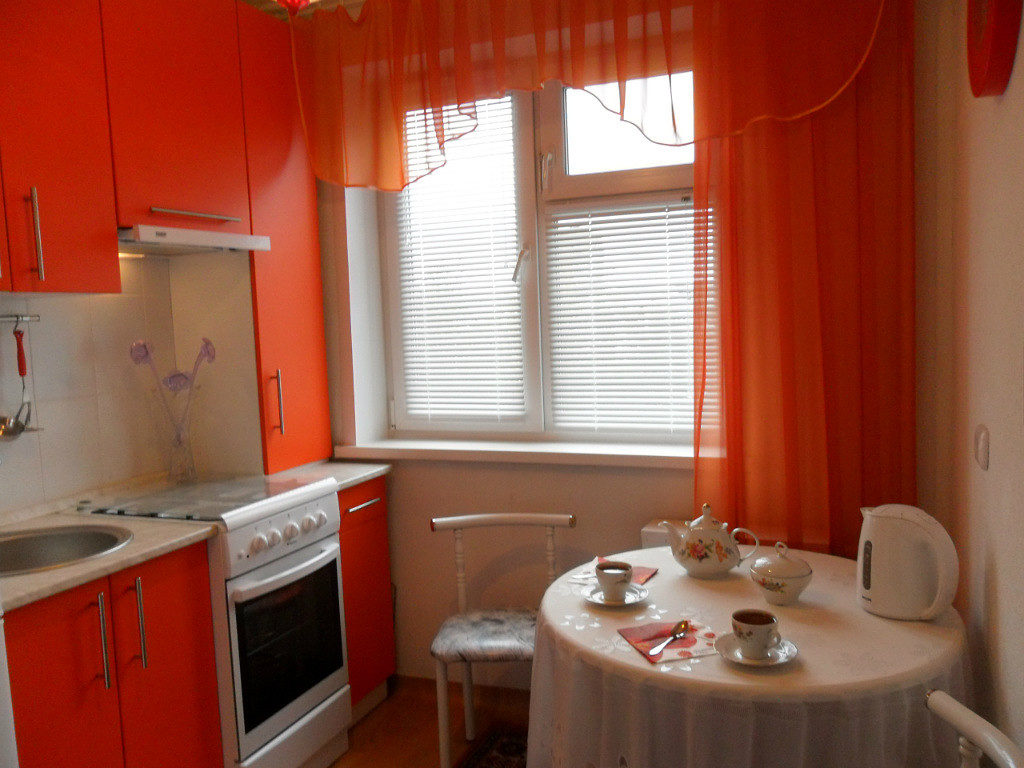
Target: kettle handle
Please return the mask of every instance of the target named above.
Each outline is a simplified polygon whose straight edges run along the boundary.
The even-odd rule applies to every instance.
[[[921,620],[928,620],[934,618],[953,601],[958,587],[959,579],[959,559],[954,543],[946,530],[935,520],[935,527],[929,526],[928,537],[929,544],[935,555],[939,571],[938,576],[938,586],[935,598],[932,603],[921,615]]]
[[[759,538],[753,532],[748,529],[740,527],[736,527],[730,534],[737,546],[737,555],[739,543],[736,537],[736,533],[743,532],[753,538],[755,542],[754,547],[748,555],[740,558],[738,565],[755,554],[760,545]]]

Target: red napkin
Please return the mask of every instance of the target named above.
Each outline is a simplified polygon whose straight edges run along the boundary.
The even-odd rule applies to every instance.
[[[651,579],[658,572],[658,568],[653,568],[641,566],[633,566],[632,582],[642,585]],[[599,555],[598,562],[607,562],[608,558]]]
[[[669,637],[676,622],[657,622],[618,630],[620,635],[646,659],[652,664],[661,661],[671,661],[715,654],[714,645],[717,635],[706,626],[697,622],[691,621],[690,628],[684,637],[674,641],[662,652],[651,658],[646,652]]]

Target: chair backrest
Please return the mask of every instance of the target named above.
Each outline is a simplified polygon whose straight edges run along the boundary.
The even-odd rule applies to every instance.
[[[927,707],[947,722],[958,732],[960,739],[961,767],[966,768],[977,768],[983,752],[1000,768],[1024,768],[1024,752],[1004,734],[987,721],[940,689],[927,692]]]
[[[459,612],[467,611],[467,598],[463,536],[463,530],[467,528],[484,527],[506,527],[537,526],[546,528],[546,548],[548,585],[555,580],[555,528],[573,528],[577,524],[575,515],[563,514],[490,513],[479,513],[436,518],[431,519],[431,531],[453,530],[454,534],[454,545]]]

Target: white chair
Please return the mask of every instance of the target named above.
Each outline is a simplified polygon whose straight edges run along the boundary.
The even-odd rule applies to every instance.
[[[431,531],[453,530],[454,539],[458,607],[459,613],[450,617],[443,622],[431,645],[431,654],[435,658],[437,694],[440,768],[451,768],[447,666],[452,663],[464,663],[463,683],[466,739],[471,742],[475,737],[475,730],[472,680],[472,663],[477,662],[530,661],[533,657],[536,619],[536,611],[521,609],[499,609],[468,612],[467,603],[463,530],[467,528],[499,526],[541,526],[547,528],[546,548],[548,585],[555,579],[555,528],[574,528],[577,519],[573,515],[555,514],[494,513],[490,514],[472,514],[431,519]]]
[[[959,733],[959,749],[961,756],[960,768],[979,768],[981,757],[986,754],[999,768],[1024,768],[1024,752],[1005,735],[988,722],[943,691],[934,690],[927,693],[927,705],[930,710],[951,725]]]

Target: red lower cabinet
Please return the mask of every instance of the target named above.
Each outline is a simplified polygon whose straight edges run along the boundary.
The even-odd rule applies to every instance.
[[[395,635],[389,551],[385,478],[381,477],[340,492],[341,522],[340,536],[346,631],[352,703],[356,704],[396,672]]]
[[[169,764],[201,767],[222,765],[223,759],[218,703],[208,565],[205,544],[177,551],[110,576],[125,762],[127,768],[163,768]]]
[[[217,768],[223,765],[217,695],[208,566],[205,543],[200,543],[15,610],[4,617],[20,768],[120,768],[152,768],[174,766]]]
[[[8,657],[20,768],[54,768],[59,765],[78,768],[110,768],[122,765],[122,738],[114,651],[109,582],[104,578],[15,610],[5,617]]]

